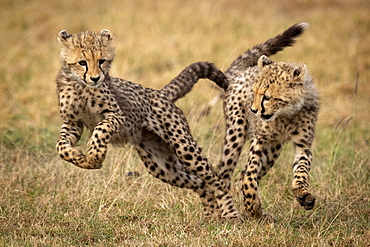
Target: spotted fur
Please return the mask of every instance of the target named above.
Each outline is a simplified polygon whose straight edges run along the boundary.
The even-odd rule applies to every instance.
[[[238,57],[225,72],[228,82],[219,86],[225,90],[224,103],[224,112],[226,123],[226,129],[221,160],[219,167],[219,176],[230,189],[231,178],[238,161],[245,142],[250,138],[251,144],[247,163],[242,173],[242,189],[246,211],[258,219],[263,215],[258,186],[260,180],[274,164],[286,142],[292,141],[295,149],[295,157],[293,165],[293,179],[292,186],[293,192],[299,203],[306,209],[312,209],[316,200],[308,190],[308,175],[312,159],[311,146],[314,138],[315,126],[319,109],[319,101],[315,86],[306,66],[293,64],[272,62],[268,57],[294,44],[296,37],[300,36],[309,25],[305,23],[300,23],[292,26],[281,34],[254,47]],[[190,91],[193,85],[185,85],[183,89],[183,95]]]
[[[187,80],[196,81],[200,78],[206,77],[221,83],[227,79],[213,64],[201,62],[190,65],[185,69],[172,81],[170,86],[160,90],[151,89],[122,79],[111,77],[108,73],[115,54],[110,44],[114,37],[110,30],[103,30],[99,33],[87,31],[72,35],[62,30],[57,38],[62,46],[61,56],[62,66],[56,79],[60,111],[63,123],[59,139],[56,146],[61,158],[79,167],[87,169],[97,169],[101,167],[106,155],[108,143],[122,146],[128,142],[134,146],[149,173],[161,180],[172,185],[193,190],[198,193],[203,204],[205,215],[210,216],[215,213],[225,218],[239,218],[240,215],[234,205],[233,199],[223,182],[219,180],[217,175],[192,136],[187,122],[182,111],[172,102],[183,95],[176,93],[176,85],[183,85]],[[84,127],[92,131],[91,137],[88,142],[86,155],[75,147],[83,132]]]
[[[284,144],[290,141],[294,144],[295,156],[292,168],[293,172],[292,190],[299,203],[307,210],[314,208],[315,198],[308,190],[309,175],[312,159],[311,148],[315,133],[315,129],[319,108],[319,98],[312,79],[305,65],[280,62],[278,63],[272,61],[264,55],[258,59],[258,65],[245,69],[231,68],[225,73],[229,80],[230,84],[226,91],[224,101],[224,107],[226,122],[226,132],[219,174],[229,187],[231,177],[240,155],[242,148],[248,138],[251,144],[247,163],[242,173],[242,189],[246,211],[258,219],[264,215],[259,193],[259,181],[269,170],[273,166],[281,151]]]

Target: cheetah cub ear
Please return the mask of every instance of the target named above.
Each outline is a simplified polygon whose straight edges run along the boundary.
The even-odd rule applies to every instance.
[[[292,73],[292,77],[295,82],[299,82],[303,80],[304,78],[305,73],[306,75],[306,69],[307,71],[306,65],[299,65],[290,73]]]
[[[257,64],[260,69],[261,69],[265,66],[271,64],[272,62],[267,56],[263,55],[258,59],[258,60]]]
[[[59,43],[64,44],[62,43],[68,42],[68,41],[72,35],[68,34],[69,33],[65,30],[61,30],[63,31],[60,31],[58,35],[58,39]]]
[[[114,37],[113,33],[109,30],[107,29],[103,29],[102,31],[101,29],[100,36],[101,34],[101,39],[104,45],[108,45],[113,41]]]

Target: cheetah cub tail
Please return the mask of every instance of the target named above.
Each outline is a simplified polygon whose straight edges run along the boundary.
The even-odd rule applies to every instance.
[[[179,99],[185,96],[191,90],[198,80],[203,78],[211,80],[215,82],[220,88],[226,89],[228,85],[227,79],[221,70],[216,66],[212,63],[206,62],[198,62],[188,65],[183,71],[160,90],[170,101],[174,102]]]
[[[194,63],[185,68],[182,72],[169,83],[160,90],[169,100],[173,102],[185,96],[201,78],[206,78],[212,80],[222,89],[226,90],[229,84],[227,79],[223,73],[213,64],[208,62],[197,62],[199,63]],[[268,57],[275,54],[288,46],[292,46],[295,42],[295,38],[301,35],[309,26],[309,24],[302,22],[304,23],[299,23],[292,26],[279,35],[253,47],[240,56],[232,63],[230,67],[225,73],[226,75],[232,71],[244,70],[249,67],[256,66],[259,58],[263,55]]]
[[[263,55],[268,57],[282,51],[285,47],[292,46],[296,41],[295,39],[301,35],[304,31],[306,29],[310,26],[308,23],[303,22],[301,23],[297,23],[290,27],[282,33],[260,44],[259,44],[248,50],[243,54],[241,55],[235,60],[233,62],[225,73],[226,75],[232,71],[236,71],[245,70],[249,67],[256,66],[259,58]]]

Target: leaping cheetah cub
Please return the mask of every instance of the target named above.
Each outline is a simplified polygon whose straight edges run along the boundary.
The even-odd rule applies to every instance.
[[[209,78],[221,86],[226,82],[225,76],[212,64],[205,62],[194,63],[181,72],[168,86],[161,90],[155,90],[121,79],[112,77],[108,74],[114,57],[114,53],[111,43],[114,35],[108,30],[103,30],[99,33],[87,31],[71,35],[64,31],[59,32],[58,40],[62,47],[60,55],[62,66],[56,79],[60,112],[63,122],[59,138],[56,147],[61,158],[79,167],[87,169],[97,169],[101,167],[106,155],[108,142],[121,146],[128,142],[133,144],[145,166],[153,176],[165,182],[178,187],[190,189],[198,193],[204,207],[205,216],[210,216],[214,213],[224,218],[239,218],[240,215],[234,205],[233,199],[225,185],[218,177],[192,136],[186,119],[182,111],[174,105],[174,101],[183,95],[176,92],[182,85],[190,82],[194,83],[200,78]],[[93,132],[88,142],[86,155],[75,147],[81,136],[84,126]]]

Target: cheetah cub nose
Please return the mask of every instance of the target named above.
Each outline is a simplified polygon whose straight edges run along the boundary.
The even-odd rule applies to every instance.
[[[96,83],[97,82],[100,80],[100,76],[96,77],[90,77],[91,80]]]
[[[258,110],[256,109],[251,108],[251,111],[255,114],[257,114]]]

